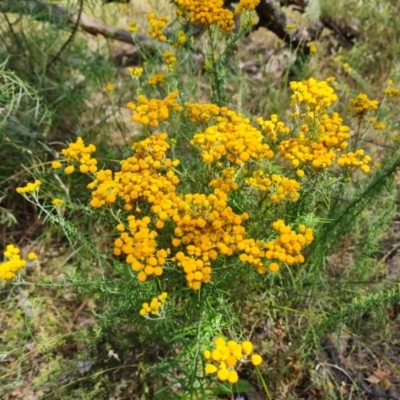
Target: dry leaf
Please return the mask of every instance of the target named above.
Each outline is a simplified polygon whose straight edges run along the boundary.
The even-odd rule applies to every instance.
[[[377,370],[373,372],[373,376],[374,375],[381,380],[383,380],[391,375],[391,371],[389,370]]]
[[[367,378],[365,380],[373,384],[377,384],[380,383],[380,379],[375,376],[376,375],[372,375]]]

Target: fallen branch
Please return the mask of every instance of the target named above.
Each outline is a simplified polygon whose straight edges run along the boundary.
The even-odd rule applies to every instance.
[[[24,15],[29,15],[33,18],[40,21],[46,21],[55,24],[59,24],[63,26],[68,25],[73,26],[77,25],[84,31],[94,36],[101,35],[108,38],[134,45],[138,42],[143,43],[151,41],[145,35],[135,34],[135,41],[132,37],[132,34],[127,30],[121,29],[111,25],[106,24],[84,14],[79,17],[79,12],[70,11],[64,7],[59,5],[49,4],[40,0],[21,0],[17,1],[5,0],[0,0],[0,10],[4,13],[14,13]]]

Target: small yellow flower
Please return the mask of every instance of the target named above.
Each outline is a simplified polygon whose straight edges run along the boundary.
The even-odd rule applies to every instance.
[[[219,380],[223,381],[227,380],[229,375],[229,371],[226,369],[219,369],[217,375]]]
[[[30,260],[33,261],[33,260],[37,260],[38,258],[37,254],[33,252],[30,252],[27,257],[29,261]]]
[[[61,168],[62,165],[61,162],[57,161],[53,161],[51,165],[53,169],[57,169]]]
[[[249,341],[244,341],[242,344],[243,353],[247,355],[251,354],[251,353],[253,350],[253,344]]]
[[[206,374],[212,374],[216,372],[217,372],[217,367],[215,365],[211,364],[206,364],[205,369]]]
[[[52,201],[52,205],[53,203],[54,207],[58,207],[62,205],[64,202],[63,200],[58,198],[54,198]]]
[[[109,84],[107,85],[106,86],[106,90],[110,92],[113,91],[114,91],[115,87],[113,86],[115,85]]]
[[[229,381],[229,383],[233,384],[237,382],[238,382],[238,375],[236,371],[234,370],[233,370],[229,371],[229,372],[227,380]]]
[[[128,27],[129,32],[134,33],[138,31],[137,22],[131,22]]]
[[[253,354],[251,358],[251,361],[254,366],[257,366],[261,364],[262,362],[263,361],[261,356],[257,354]]]
[[[275,273],[277,273],[278,272],[280,268],[278,264],[276,263],[271,263],[269,266],[269,268],[270,272]]]
[[[75,170],[74,166],[70,165],[68,166],[64,169],[64,172],[68,175],[72,174]]]
[[[286,27],[287,30],[295,30],[297,27],[297,25],[293,23],[289,23],[291,24],[287,24]]]

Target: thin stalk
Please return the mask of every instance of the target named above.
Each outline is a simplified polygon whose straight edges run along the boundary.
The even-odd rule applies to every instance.
[[[272,398],[270,394],[266,383],[261,373],[261,372],[257,366],[255,368],[258,376],[261,382],[265,392],[268,400],[272,400]]]

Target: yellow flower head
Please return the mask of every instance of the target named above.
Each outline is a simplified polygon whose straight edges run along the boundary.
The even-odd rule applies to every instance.
[[[54,198],[52,201],[53,206],[57,208],[57,207],[61,207],[59,206],[63,205],[64,201],[63,200],[58,198]]]
[[[28,193],[33,193],[38,190],[42,182],[39,180],[35,180],[34,182],[30,183],[23,187],[19,187],[16,189],[17,193],[23,194]]]
[[[0,279],[9,280],[13,279],[15,276],[17,271],[22,268],[26,267],[26,261],[20,258],[20,252],[18,248],[11,244],[6,246],[6,249],[3,254],[6,260],[2,263],[0,263]],[[37,257],[35,253],[29,253],[28,258],[31,259],[36,259]]]

